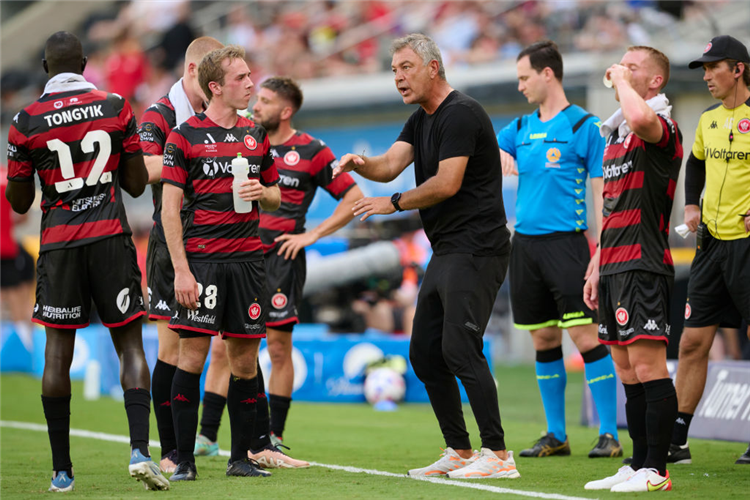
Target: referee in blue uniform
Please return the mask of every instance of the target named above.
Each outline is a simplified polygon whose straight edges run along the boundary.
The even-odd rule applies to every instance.
[[[567,101],[562,85],[563,71],[562,57],[554,41],[540,41],[524,49],[517,58],[518,89],[539,110],[514,120],[497,134],[504,175],[518,175],[515,231],[509,269],[512,309],[516,328],[531,331],[536,355],[536,371],[547,422],[547,433],[530,448],[522,451],[520,456],[535,457],[570,454],[565,422],[565,396],[566,376],[562,347],[562,329],[567,329],[583,358],[586,376],[600,420],[600,436],[597,444],[589,453],[590,458],[622,456],[616,425],[616,385],[612,360],[607,347],[597,341],[597,314],[584,304],[581,290],[590,260],[588,241],[583,232],[587,230],[586,177],[591,179],[598,231],[601,226],[603,140],[599,133],[600,119]]]

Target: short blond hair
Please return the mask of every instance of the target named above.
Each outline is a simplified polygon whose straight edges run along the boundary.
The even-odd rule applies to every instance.
[[[215,82],[223,86],[226,73],[222,63],[226,60],[231,61],[235,59],[245,59],[245,50],[241,47],[237,45],[227,45],[222,48],[213,50],[204,56],[198,67],[198,81],[208,100],[212,100],[213,94],[209,86],[210,82]]]
[[[186,65],[190,63],[199,64],[205,55],[214,50],[219,49],[224,47],[224,45],[213,37],[203,36],[205,37],[199,37],[192,41],[186,50],[185,57],[185,63]]]
[[[663,82],[659,90],[660,92],[667,84],[670,77],[670,62],[667,56],[659,50],[649,46],[632,46],[627,49],[628,52],[633,51],[641,51],[646,52],[651,60],[657,67],[663,77]]]

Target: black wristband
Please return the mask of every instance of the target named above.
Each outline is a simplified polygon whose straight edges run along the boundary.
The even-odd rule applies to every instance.
[[[399,212],[401,212],[404,210],[400,207],[399,202],[400,201],[402,194],[399,192],[393,194],[391,198],[391,202],[396,210]]]

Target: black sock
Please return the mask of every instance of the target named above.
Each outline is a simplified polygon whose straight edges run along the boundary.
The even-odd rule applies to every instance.
[[[47,422],[49,438],[52,452],[53,471],[66,471],[72,479],[72,464],[70,454],[69,432],[70,428],[70,407],[71,395],[60,397],[53,397],[41,396],[45,417]]]
[[[163,457],[173,450],[177,449],[171,404],[171,391],[172,381],[177,367],[169,364],[157,359],[152,376],[152,397],[154,410],[161,447],[161,457]]]
[[[139,388],[128,389],[124,393],[124,404],[128,420],[130,435],[131,449],[139,449],[143,456],[150,457],[148,446],[149,438],[149,422],[151,402],[151,396],[148,390]]]
[[[200,402],[200,374],[189,373],[178,368],[175,373],[172,384],[172,409],[178,453],[178,464],[186,461],[195,463],[194,452],[196,433],[198,425],[198,410]]]
[[[258,383],[256,414],[254,429],[250,446],[250,450],[261,450],[270,443],[269,426],[269,413],[268,402],[265,391],[265,386],[264,377],[259,363],[257,369],[257,377]]]
[[[205,391],[203,399],[203,411],[200,423],[201,427],[200,434],[213,442],[217,441],[218,430],[220,426],[222,415],[228,399],[216,393]]]
[[[671,441],[673,444],[682,446],[687,443],[689,429],[693,415],[688,413],[678,412],[675,422]]]
[[[231,453],[230,462],[247,458],[253,431],[257,403],[258,383],[257,377],[250,379],[242,379],[232,375],[227,396],[227,409],[230,417],[231,437]]]
[[[653,468],[659,471],[660,476],[666,476],[666,463],[678,407],[676,392],[671,378],[664,378],[643,383],[647,405],[646,418],[648,449],[648,454],[643,466],[647,468]]]
[[[633,442],[633,460],[631,466],[634,470],[639,470],[643,466],[648,454],[647,428],[646,425],[646,411],[647,405],[646,403],[645,390],[642,383],[635,384],[622,384],[625,390],[626,400],[625,408],[629,434]]]
[[[270,429],[277,437],[282,438],[288,413],[292,399],[288,397],[270,394],[269,393],[270,416]]]

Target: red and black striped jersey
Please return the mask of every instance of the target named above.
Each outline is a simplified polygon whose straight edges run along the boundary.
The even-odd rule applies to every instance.
[[[9,180],[33,182],[34,171],[39,176],[42,193],[41,207],[42,211],[40,252],[86,245],[118,234],[131,234],[123,206],[118,169],[126,158],[140,152],[135,116],[128,102],[118,95],[96,90],[78,90],[67,92],[46,94],[16,115],[10,129],[8,143]]]
[[[145,156],[162,156],[168,135],[176,125],[176,115],[174,107],[169,99],[168,95],[165,95],[147,109],[143,114],[138,131],[141,147]],[[155,233],[163,244],[165,241],[161,218],[162,193],[163,189],[161,182],[150,185],[154,207],[153,221],[156,229]]]
[[[621,138],[617,129],[608,137],[603,159],[604,186],[603,191],[603,226],[601,238],[600,274],[607,275],[636,270],[668,275],[674,275],[673,261],[668,241],[670,218],[676,185],[683,156],[681,131],[673,120],[658,115],[662,128],[662,139],[656,144],[647,143],[632,132]]]
[[[239,116],[236,125],[230,129],[222,128],[201,112],[180,125],[170,133],[164,152],[163,182],[172,184],[184,190],[184,197],[182,209],[183,237],[187,258],[192,261],[237,262],[263,259],[262,244],[258,233],[259,213],[259,203],[254,201],[252,212],[239,214],[234,211],[232,186],[233,178],[231,163],[239,153],[248,160],[250,167],[249,178],[258,178],[265,187],[276,184],[279,178],[270,151],[270,144],[265,129],[258,127],[249,119]]]
[[[281,195],[281,205],[279,209],[271,213],[261,211],[260,220],[260,234],[266,253],[275,247],[274,238],[285,233],[299,234],[305,231],[306,214],[314,197],[317,187],[323,188],[337,200],[341,199],[348,190],[356,184],[354,180],[347,172],[333,179],[332,173],[337,164],[336,157],[323,141],[314,138],[306,133],[297,131],[288,141],[281,145],[270,147],[280,179],[279,184]]]

